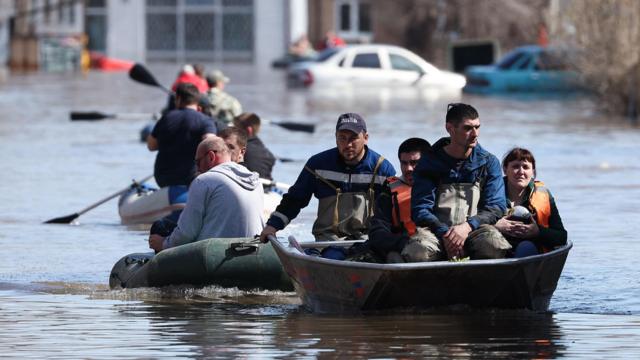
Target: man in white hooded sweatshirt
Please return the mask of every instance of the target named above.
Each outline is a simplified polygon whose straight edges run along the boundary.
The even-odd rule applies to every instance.
[[[223,139],[216,136],[210,136],[201,142],[197,147],[195,162],[200,174],[191,184],[189,188],[189,194],[186,206],[179,218],[177,226],[169,236],[163,237],[157,234],[149,235],[149,247],[158,252],[168,248],[209,238],[222,238],[251,237],[261,233],[263,226],[262,214],[263,208],[263,188],[258,176],[243,166],[231,161],[231,154]]]

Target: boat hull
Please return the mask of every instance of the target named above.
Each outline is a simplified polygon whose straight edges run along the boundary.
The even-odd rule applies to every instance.
[[[137,224],[149,224],[153,222],[169,215],[174,211],[180,210],[184,209],[186,203],[182,202],[171,203],[169,187],[165,187],[158,189],[154,189],[149,187],[145,187],[140,190],[133,188],[121,196],[118,203],[118,211],[121,219],[121,223],[126,225]]]
[[[124,288],[157,287],[172,285],[189,285],[198,286],[215,285],[223,287],[236,287],[240,289],[261,289],[291,291],[293,287],[271,245],[267,244],[255,243],[252,238],[226,238],[224,239],[207,239],[165,250],[156,255],[152,253],[138,253],[125,256],[114,265],[110,275],[109,284],[112,289]]]
[[[287,273],[292,279],[297,292],[306,308],[317,313],[348,313],[397,308],[430,308],[462,304],[474,307],[519,308],[541,311],[546,311],[572,244],[548,253],[519,259],[477,260],[462,262],[440,262],[393,264],[375,264],[333,260],[305,255],[279,240],[273,243]]]

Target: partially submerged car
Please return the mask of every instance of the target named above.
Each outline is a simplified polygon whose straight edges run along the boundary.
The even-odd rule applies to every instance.
[[[468,82],[462,91],[473,93],[516,92],[547,92],[576,90],[580,88],[579,75],[569,67],[569,53],[560,49],[546,48],[534,45],[530,45],[517,48],[507,54],[494,65],[482,66],[471,66],[466,69],[465,74]]]
[[[369,45],[352,45],[344,47],[331,49],[320,54],[316,61],[292,64],[289,69],[287,77],[289,85],[295,87],[330,88],[365,88],[374,89],[382,87],[401,88],[432,88],[442,90],[460,90],[466,84],[464,76],[450,72],[440,70],[409,50],[396,46],[371,44]]]

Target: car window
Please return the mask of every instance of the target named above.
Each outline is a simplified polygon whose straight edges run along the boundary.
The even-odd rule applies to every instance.
[[[328,48],[324,50],[317,54],[316,59],[317,62],[323,62],[325,61],[342,49],[338,47],[333,47],[335,48]]]
[[[517,65],[517,69],[521,70],[525,70],[529,68],[530,64],[532,61],[533,56],[527,56],[526,58],[522,57],[521,56],[522,62]]]
[[[352,67],[367,68],[381,68],[380,60],[377,53],[363,53],[361,54],[357,54],[354,59],[352,63]]]
[[[557,54],[552,53],[545,51],[541,53],[536,62],[535,67],[536,70],[547,71],[560,71],[567,70],[567,65],[565,61]]]
[[[506,55],[497,65],[497,67],[503,70],[506,70],[511,69],[513,65],[519,61],[522,57],[527,55],[526,53],[522,52],[516,52]]]
[[[339,60],[338,65],[339,67],[343,67],[345,66],[345,62],[346,56],[341,56],[343,57]]]
[[[397,70],[409,71],[418,72],[423,72],[420,66],[419,66],[410,60],[403,56],[395,54],[390,54],[390,60],[392,69]]]

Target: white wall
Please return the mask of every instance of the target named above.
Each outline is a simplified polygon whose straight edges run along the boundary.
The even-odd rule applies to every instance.
[[[116,58],[140,62],[144,62],[146,57],[145,10],[145,1],[139,0],[109,0],[107,3],[107,55]]]
[[[288,13],[289,21],[289,42],[292,42],[296,40],[302,35],[308,33],[308,0],[289,0],[289,15]]]
[[[286,13],[286,0],[272,0],[268,1],[260,0],[254,0],[254,33],[255,37],[254,50],[255,55],[254,64],[259,68],[270,68],[271,62],[285,54],[288,44],[287,35],[285,31],[287,18]]]

